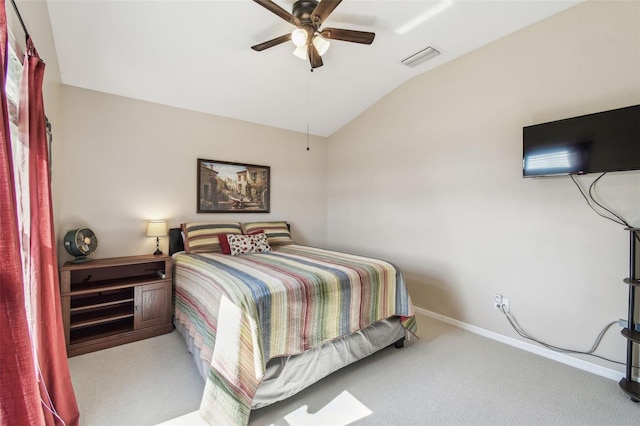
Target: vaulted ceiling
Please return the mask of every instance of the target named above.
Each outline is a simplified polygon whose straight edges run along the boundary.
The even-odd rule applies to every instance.
[[[213,1],[139,0],[110,1],[100,0],[47,0],[62,82],[68,85],[301,132],[324,136],[328,137],[405,81],[502,37],[573,6],[582,0],[473,0],[453,1],[343,0],[321,26],[375,32],[375,40],[369,45],[334,40],[322,59],[325,65],[310,72],[309,63],[294,56],[292,42],[286,42],[260,52],[252,51],[251,46],[291,32],[295,27],[254,1],[246,0]],[[415,67],[404,66],[401,61],[429,45],[441,50],[440,55]],[[273,0],[286,11],[292,11],[294,0]],[[403,33],[399,29],[408,24],[415,25]]]

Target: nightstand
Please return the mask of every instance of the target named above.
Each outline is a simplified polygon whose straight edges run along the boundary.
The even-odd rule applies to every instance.
[[[171,258],[167,256],[142,255],[125,257],[92,260],[82,263],[66,262],[61,269],[61,301],[67,353],[69,357],[171,332],[174,328],[171,321],[172,305],[172,281]]]

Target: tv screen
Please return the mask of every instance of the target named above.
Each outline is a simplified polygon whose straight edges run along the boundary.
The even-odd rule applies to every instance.
[[[599,173],[615,171],[640,170],[640,104],[623,108],[591,114],[535,125],[523,127],[523,177],[571,174]]]

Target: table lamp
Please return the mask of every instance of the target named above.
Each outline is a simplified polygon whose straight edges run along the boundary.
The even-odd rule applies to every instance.
[[[163,254],[159,247],[159,237],[167,236],[167,226],[165,220],[149,220],[147,228],[147,237],[156,237],[156,250],[153,254],[158,256]]]

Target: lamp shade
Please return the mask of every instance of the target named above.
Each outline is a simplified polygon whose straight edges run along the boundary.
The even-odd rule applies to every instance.
[[[294,44],[295,45],[299,47],[301,46],[305,46],[307,43],[307,39],[308,35],[307,31],[301,28],[296,28],[296,29],[292,31],[291,38]]]
[[[148,222],[147,231],[147,237],[161,237],[167,235],[167,226],[165,220],[152,220]]]
[[[295,49],[293,53],[295,56],[303,60],[306,60],[307,58],[307,49],[306,45],[304,46],[300,46]]]
[[[319,34],[318,34],[314,36],[313,41],[312,41],[318,52],[320,56],[324,55],[327,51],[330,45],[330,42]]]

